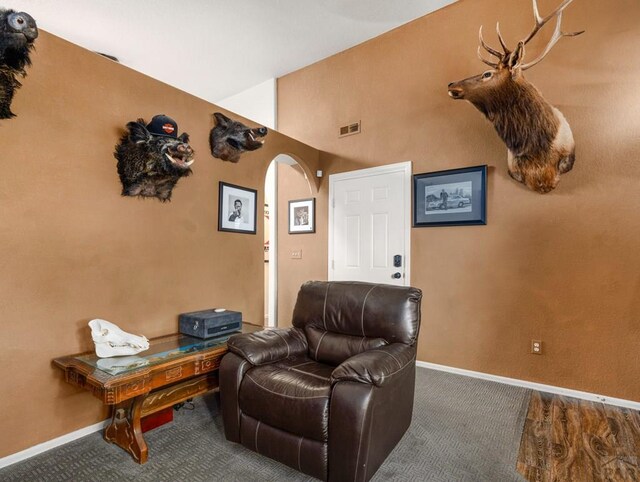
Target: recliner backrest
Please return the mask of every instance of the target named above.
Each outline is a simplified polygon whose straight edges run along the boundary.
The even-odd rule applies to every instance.
[[[366,350],[393,343],[416,344],[420,323],[420,305],[422,293],[418,288],[358,282],[334,282],[310,281],[303,284],[299,292],[293,315],[293,325],[304,330],[309,344],[309,356],[317,361],[337,365],[348,358]]]

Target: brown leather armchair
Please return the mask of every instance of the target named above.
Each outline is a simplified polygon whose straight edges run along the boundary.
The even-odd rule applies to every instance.
[[[420,322],[421,291],[415,288],[355,282],[307,282],[301,287],[293,313],[293,327],[232,336],[228,343],[229,353],[223,358],[220,369],[220,393],[226,438],[316,478],[333,481],[365,481],[370,479],[410,426],[414,396],[416,346]]]

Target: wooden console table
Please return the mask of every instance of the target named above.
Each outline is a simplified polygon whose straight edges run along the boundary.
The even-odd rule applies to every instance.
[[[218,387],[218,370],[221,359],[227,351],[226,342],[229,336],[204,340],[180,334],[175,334],[151,339],[149,349],[137,355],[124,357],[98,358],[93,351],[54,359],[53,363],[64,371],[66,381],[87,390],[111,407],[111,420],[104,432],[104,439],[119,446],[131,454],[138,463],[145,464],[148,458],[148,449],[141,430],[141,418],[174,405]],[[261,327],[244,324],[242,332],[258,331]]]

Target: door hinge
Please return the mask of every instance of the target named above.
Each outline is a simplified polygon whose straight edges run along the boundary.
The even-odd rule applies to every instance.
[[[335,269],[335,260],[332,260],[331,263],[331,269]]]
[[[332,203],[332,208],[335,208],[335,198],[332,198],[332,202],[331,205]]]

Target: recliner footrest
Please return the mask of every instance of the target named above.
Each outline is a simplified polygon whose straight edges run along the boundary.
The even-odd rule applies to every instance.
[[[299,436],[262,423],[246,414],[241,415],[241,443],[247,448],[267,457],[271,458],[285,464],[294,469],[311,476],[323,480],[327,480],[326,468],[328,455],[327,444]]]

